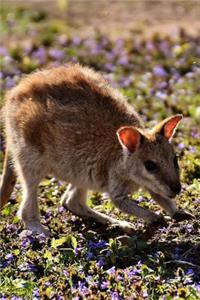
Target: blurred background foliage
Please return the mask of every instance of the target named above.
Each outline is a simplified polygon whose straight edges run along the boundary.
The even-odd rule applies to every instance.
[[[4,100],[6,92],[16,85],[23,76],[38,69],[75,62],[90,66],[101,72],[113,86],[119,89],[135,107],[147,125],[153,125],[159,120],[172,114],[182,113],[184,118],[174,140],[182,172],[183,189],[177,200],[182,207],[189,209],[196,217],[195,221],[178,224],[170,222],[168,228],[162,228],[149,237],[143,223],[133,217],[126,217],[114,207],[106,194],[90,193],[88,199],[89,206],[116,216],[121,219],[127,219],[134,223],[136,230],[135,237],[120,237],[120,233],[115,229],[106,229],[93,222],[85,222],[59,207],[60,198],[66,186],[55,179],[46,178],[40,185],[39,194],[42,222],[49,226],[54,235],[53,239],[46,239],[42,236],[27,235],[22,240],[18,237],[23,227],[15,215],[21,199],[20,184],[18,184],[9,204],[5,207],[0,218],[0,299],[167,299],[200,299],[200,282],[199,247],[200,225],[199,221],[200,207],[200,30],[200,20],[199,1],[84,1],[21,1],[3,0],[1,8],[0,72],[1,105]],[[132,196],[138,204],[161,213],[161,209],[155,203],[146,193],[140,191]],[[2,126],[0,136],[0,171],[2,167],[4,153],[3,148],[4,142]]]

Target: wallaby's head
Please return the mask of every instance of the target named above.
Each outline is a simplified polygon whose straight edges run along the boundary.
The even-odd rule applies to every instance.
[[[182,118],[182,115],[176,115],[166,119],[155,126],[153,129],[149,130],[127,126],[121,128],[117,131],[117,135],[124,152],[123,167],[126,177],[133,181],[146,190],[151,191],[164,197],[171,198],[175,197],[180,192],[181,188],[178,163],[171,141],[178,124]]]

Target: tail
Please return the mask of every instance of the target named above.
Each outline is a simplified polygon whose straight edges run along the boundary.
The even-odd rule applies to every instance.
[[[10,196],[14,188],[16,181],[16,177],[12,163],[12,161],[8,153],[8,151],[6,151],[3,168],[3,171],[0,184],[0,210],[2,209],[4,205],[8,202]]]

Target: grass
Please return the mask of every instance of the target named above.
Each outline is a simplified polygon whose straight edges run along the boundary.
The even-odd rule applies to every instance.
[[[169,36],[163,37],[156,35],[151,38],[134,42],[134,37],[112,41],[98,33],[92,38],[71,37],[69,29],[61,20],[51,20],[43,13],[20,9],[2,11],[2,30],[4,44],[0,48],[0,66],[1,104],[4,98],[5,92],[18,82],[22,75],[42,67],[75,61],[91,66],[104,73],[105,77],[124,94],[142,116],[149,126],[157,121],[174,113],[182,113],[185,117],[174,141],[178,153],[182,174],[183,189],[177,200],[182,208],[187,208],[196,216],[195,220],[176,224],[170,220],[168,228],[161,228],[153,233],[148,232],[143,223],[133,217],[128,217],[119,212],[105,194],[91,193],[88,198],[89,205],[121,219],[127,219],[133,222],[136,230],[132,237],[123,236],[117,229],[106,228],[89,220],[84,221],[59,207],[60,198],[65,189],[64,185],[54,179],[47,178],[40,184],[39,195],[42,223],[49,227],[53,234],[52,238],[28,234],[22,237],[18,237],[23,228],[16,215],[21,197],[20,184],[17,185],[9,204],[0,212],[0,299],[168,299],[200,299],[200,264],[199,260],[200,246],[200,132],[200,59],[199,36],[193,37],[182,31],[174,37]],[[140,205],[161,212],[159,207],[144,193],[140,191],[133,196]],[[2,170],[3,149],[0,153],[0,167]],[[1,143],[3,138],[1,133]]]

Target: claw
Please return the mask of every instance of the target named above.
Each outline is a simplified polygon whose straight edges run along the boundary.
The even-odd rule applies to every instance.
[[[190,220],[195,219],[195,216],[188,212],[183,210],[178,210],[178,212],[177,210],[173,216],[173,218],[176,222],[180,222],[186,220]]]

